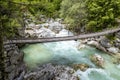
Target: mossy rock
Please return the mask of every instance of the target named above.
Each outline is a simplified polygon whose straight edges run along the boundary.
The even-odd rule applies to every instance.
[[[81,71],[85,71],[90,67],[86,64],[75,64],[74,63],[73,68],[76,70],[80,69]]]
[[[100,55],[96,54],[94,56],[93,54],[90,58],[91,61],[97,66],[101,68],[104,68],[104,65],[105,61],[104,60]]]

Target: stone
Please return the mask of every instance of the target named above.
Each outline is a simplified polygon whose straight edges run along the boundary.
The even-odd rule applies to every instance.
[[[96,47],[96,48],[105,52],[107,52],[106,48],[105,48],[102,46],[96,41],[88,41],[87,43],[88,45]]]
[[[24,80],[25,71],[21,72],[20,75],[14,80]]]
[[[89,41],[86,39],[84,40],[79,41],[83,44],[85,44]]]
[[[58,32],[62,30],[64,26],[58,22],[54,22],[48,25],[50,26],[48,28],[53,31]]]
[[[31,27],[30,28],[35,26],[35,23],[31,23],[27,25],[29,26],[27,27]]]
[[[5,65],[5,74],[6,72],[5,79],[3,80],[24,80],[21,78],[20,77],[21,74],[19,74],[23,71],[26,71],[26,66],[24,65],[23,58],[23,54],[18,48],[18,46],[9,44],[10,45],[7,45],[4,47],[6,51],[7,48],[13,47],[11,48],[13,49],[5,52],[7,52],[7,58],[6,56],[4,61]],[[2,80],[1,78],[0,80]],[[18,77],[20,78],[17,78]]]
[[[7,66],[5,69],[5,72],[11,72],[13,69],[14,71],[15,65],[9,65],[11,66]]]
[[[90,45],[94,46],[98,46],[100,44],[96,41],[88,41],[87,44]]]
[[[10,63],[13,64],[17,64],[18,62],[17,63],[18,57],[20,55],[14,54],[12,55],[11,55],[10,59]]]
[[[110,44],[110,40],[106,39],[108,38],[104,38],[100,40],[101,47],[102,46],[106,48],[109,48],[113,45]]]
[[[101,50],[105,52],[107,52],[106,48],[102,47],[104,46],[99,45],[98,47],[97,45],[97,49]]]
[[[119,49],[115,47],[111,47],[106,49],[111,53],[118,53],[119,51]]]
[[[38,38],[45,37],[55,37],[55,33],[50,30],[46,28],[43,27],[38,30],[36,30],[36,35]]]
[[[8,79],[10,80],[14,80],[15,75],[15,71],[13,70],[12,72],[8,74]]]
[[[78,78],[74,73],[74,69],[72,69],[72,68],[60,65],[56,65],[54,66],[51,64],[46,64],[44,65],[43,65],[39,67],[35,70],[33,70],[33,71],[28,73],[24,76],[24,80],[78,80]]]
[[[120,39],[118,38],[115,40],[119,43],[120,43]]]
[[[116,41],[114,42],[114,46],[120,49],[120,43]]]
[[[79,44],[77,47],[77,49],[82,49],[86,48],[86,45],[84,44]]]
[[[116,37],[120,39],[120,31],[116,33]]]
[[[97,54],[93,54],[95,55],[92,55],[90,59],[91,59],[91,61],[97,65],[99,67],[104,68],[104,62],[105,62],[103,58],[101,58],[103,57]]]
[[[114,47],[119,48],[116,50],[120,49],[120,39],[119,38],[115,38],[114,43]],[[120,53],[120,50],[119,51]]]
[[[85,71],[90,67],[86,64],[75,64],[74,63],[73,68],[76,70],[80,69],[81,71]]]

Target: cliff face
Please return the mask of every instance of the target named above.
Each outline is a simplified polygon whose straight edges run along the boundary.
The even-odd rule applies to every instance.
[[[26,70],[25,65],[23,61],[23,57],[24,55],[23,54],[18,48],[15,44],[11,44],[9,45],[4,45],[4,58],[5,56],[4,62],[5,68],[5,72],[6,76],[5,74],[5,79],[2,80],[23,80],[23,77],[25,73],[25,68]]]

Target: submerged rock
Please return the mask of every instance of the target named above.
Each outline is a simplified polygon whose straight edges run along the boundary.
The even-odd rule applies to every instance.
[[[113,63],[118,65],[119,63],[120,65],[120,53],[116,53],[118,54],[114,55],[114,59]]]
[[[85,71],[90,67],[86,64],[75,64],[74,63],[73,68],[76,70],[80,69],[81,71]]]
[[[103,57],[97,54],[93,54],[95,55],[92,55],[90,59],[91,59],[91,61],[97,65],[99,67],[104,68],[104,62],[105,62],[103,58],[101,58]]]
[[[86,48],[86,45],[84,44],[79,44],[77,47],[77,49],[82,49]]]

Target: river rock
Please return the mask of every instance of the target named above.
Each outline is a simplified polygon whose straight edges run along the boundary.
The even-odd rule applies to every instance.
[[[115,47],[118,47],[120,50],[120,43],[115,43]]]
[[[15,74],[14,70],[13,72],[12,70],[8,75],[9,80],[14,80]]]
[[[116,37],[120,39],[120,31],[116,33]]]
[[[53,31],[57,33],[63,29],[63,25],[58,22],[56,22],[49,24],[49,27],[48,28]]]
[[[53,66],[52,64],[45,64],[47,65],[43,65],[37,68],[31,72],[27,73],[24,77],[24,80],[78,80],[77,76],[74,74],[72,73],[74,73],[74,69],[73,69],[69,67],[67,67],[60,65]]]
[[[104,38],[100,40],[101,47],[102,46],[106,48],[109,48],[113,45],[110,44],[110,40],[106,38]]]
[[[55,35],[55,33],[50,30],[46,28],[43,27],[38,30],[36,30],[36,35],[39,37],[37,38],[46,37],[54,37]]]
[[[88,41],[88,39],[86,39],[79,41],[83,44],[86,44]]]
[[[80,69],[81,71],[85,71],[90,67],[86,64],[75,64],[74,63],[73,68],[76,70]]]
[[[26,71],[26,68],[23,61],[23,53],[19,50],[17,46],[12,44],[8,44],[10,45],[5,45],[4,47],[5,51],[7,52],[3,53],[8,56],[5,56],[4,64],[5,66],[5,72],[6,76],[5,74],[5,79],[1,79],[4,80],[18,80],[20,79],[16,79],[14,78],[18,78],[20,75],[22,71]],[[11,47],[13,48],[8,51],[6,51],[7,48],[10,48]]]
[[[104,68],[104,62],[105,62],[103,58],[101,58],[103,57],[97,54],[93,54],[95,55],[92,55],[90,59],[91,59],[91,61],[97,65],[99,67]]]
[[[120,39],[118,38],[116,38],[116,40],[119,44],[120,43]]]
[[[15,65],[9,65],[11,66],[7,66],[5,69],[5,72],[11,72],[13,69],[14,71]]]
[[[27,25],[29,26],[27,27],[33,28],[31,27],[35,27],[35,23],[31,23]]]
[[[96,41],[90,41],[86,43],[89,45],[96,46],[97,46],[100,44]]]
[[[86,48],[86,45],[84,44],[79,44],[77,47],[77,49],[82,49]]]
[[[106,48],[102,46],[96,41],[88,41],[87,43],[88,45],[96,47],[96,48],[105,52],[107,52]]]
[[[119,51],[119,49],[115,47],[111,47],[107,49],[110,53],[118,53]]]

